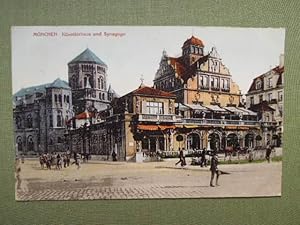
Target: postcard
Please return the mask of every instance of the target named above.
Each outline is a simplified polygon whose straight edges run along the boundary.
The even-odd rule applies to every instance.
[[[190,27],[168,26],[15,26],[11,28],[12,48],[12,69],[13,91],[12,95],[15,162],[15,195],[17,201],[46,200],[141,199],[205,198],[281,196],[284,98],[284,50],[285,28]]]

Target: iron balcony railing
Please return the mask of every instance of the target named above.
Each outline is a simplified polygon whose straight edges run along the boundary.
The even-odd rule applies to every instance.
[[[181,120],[183,123],[194,124],[211,125],[237,125],[258,126],[261,124],[257,121],[241,120],[237,120],[219,119],[215,119],[197,118],[185,118]]]
[[[164,122],[175,122],[176,120],[176,115],[170,114],[172,115],[155,114],[139,114],[138,119],[140,121],[150,121],[155,122],[159,121]]]

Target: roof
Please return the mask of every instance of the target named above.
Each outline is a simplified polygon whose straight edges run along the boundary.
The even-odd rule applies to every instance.
[[[21,97],[27,95],[32,95],[35,93],[46,93],[46,88],[61,88],[70,89],[70,88],[67,82],[62,80],[59,78],[56,79],[56,80],[51,83],[42,84],[40,85],[32,86],[25,88],[23,88],[14,94],[14,97]]]
[[[174,69],[176,74],[185,82],[187,82],[188,79],[196,75],[197,68],[197,64],[200,63],[200,64],[208,60],[209,54],[200,58],[191,65],[189,65],[185,64],[185,63],[182,56],[177,58],[171,57],[169,57],[169,63],[173,68]]]
[[[110,86],[109,84],[108,93],[113,94],[111,95],[115,98],[119,98],[120,96],[120,95],[116,93],[114,89],[111,88],[111,84]]]
[[[257,90],[262,90],[264,86],[264,79],[263,79],[265,75],[269,72],[265,73],[261,75],[260,75],[253,79],[252,83],[248,91],[249,92]],[[275,85],[282,85],[282,78],[284,71],[284,66],[280,67],[281,66],[278,66],[274,67],[274,68],[270,70],[273,71],[278,74],[279,74],[278,81],[277,79],[277,84]],[[260,89],[256,89],[256,82],[257,80],[261,80],[262,84]]]
[[[262,101],[262,102],[251,106],[250,109],[251,110],[257,112],[270,111],[274,111],[276,110],[269,106],[269,105],[267,101]]]
[[[71,89],[67,82],[63,80],[62,80],[59,78],[58,78],[48,86],[45,88],[60,88]]]
[[[218,112],[228,112],[226,110],[217,105],[206,105],[205,107],[213,111]]]
[[[203,41],[193,36],[192,37],[188,39],[184,42],[183,47],[187,45],[194,45],[202,47],[204,47]]]
[[[163,91],[161,90],[146,86],[140,86],[139,88],[129,93],[130,94],[140,95],[151,96],[161,97],[176,98],[176,96],[175,95],[168,92]]]
[[[86,63],[96,63],[101,65],[108,66],[99,58],[88,48],[85,50],[71,61],[67,64],[83,62]]]

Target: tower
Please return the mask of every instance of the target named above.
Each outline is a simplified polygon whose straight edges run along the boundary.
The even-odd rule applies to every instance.
[[[72,95],[74,110],[76,114],[80,113],[84,111],[88,111],[92,112],[99,111],[106,109],[109,103],[107,91],[107,65],[99,58],[88,48],[68,63],[68,74],[69,84],[72,90]]]
[[[204,46],[203,41],[193,36],[191,38],[187,39],[184,43],[182,47],[182,55],[184,59],[185,64],[190,65],[192,64],[200,58],[203,57],[204,52],[203,51]]]

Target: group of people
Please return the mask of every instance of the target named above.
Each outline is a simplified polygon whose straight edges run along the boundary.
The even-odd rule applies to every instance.
[[[66,168],[70,166],[71,156],[70,152],[66,152],[68,153],[59,154],[61,153],[52,153],[54,154],[49,153],[45,153],[40,155],[39,157],[39,161],[42,169],[46,168],[50,170],[54,165],[55,169],[61,170],[63,167]],[[77,165],[78,170],[80,167],[81,162],[81,158],[80,154],[74,152],[74,162],[72,162],[72,166],[73,164]]]

